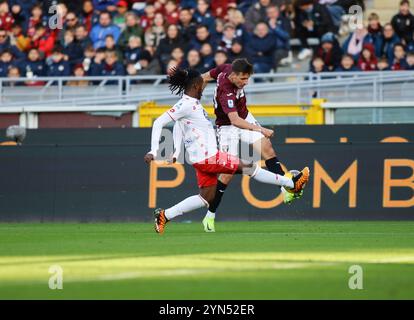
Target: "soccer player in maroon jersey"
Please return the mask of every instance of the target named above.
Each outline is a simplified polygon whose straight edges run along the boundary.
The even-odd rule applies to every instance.
[[[213,127],[207,116],[206,112],[200,102],[204,85],[203,79],[198,71],[175,69],[169,77],[170,88],[172,92],[183,97],[169,110],[156,119],[153,125],[151,141],[151,151],[146,154],[144,158],[145,162],[149,163],[155,159],[161,152],[159,144],[162,128],[171,121],[175,121],[179,131],[174,137],[174,145],[178,145],[184,141],[184,145],[189,155],[189,159],[196,171],[199,190],[199,194],[188,197],[179,203],[167,209],[158,208],[154,211],[155,229],[156,233],[163,233],[166,223],[175,217],[202,207],[209,207],[212,203],[216,193],[217,175],[221,173],[234,174],[245,174],[262,183],[286,187],[291,192],[299,192],[307,182],[309,178],[309,168],[305,167],[300,174],[292,178],[272,173],[251,162],[243,161],[236,157],[217,149],[216,135]]]
[[[238,156],[239,140],[253,147],[261,156],[265,161],[266,166],[269,171],[282,176],[285,175],[270,139],[274,134],[273,130],[262,127],[247,109],[245,92],[243,88],[247,85],[249,79],[253,72],[253,66],[245,59],[237,59],[231,64],[225,64],[217,67],[202,75],[205,87],[210,80],[216,80],[217,85],[214,96],[214,104],[216,117],[217,133],[220,151],[227,152],[234,156]],[[221,174],[217,186],[215,198],[206,215],[203,221],[204,228],[206,232],[215,232],[214,222],[216,210],[220,203],[225,190],[233,176],[228,174]],[[292,194],[281,187],[284,197],[284,202],[289,204],[295,199],[301,196],[303,192]]]

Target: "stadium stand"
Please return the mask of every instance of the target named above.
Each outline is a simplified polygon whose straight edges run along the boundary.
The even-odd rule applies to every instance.
[[[414,17],[409,11],[410,3],[406,0],[399,3],[379,0],[275,0],[241,1],[227,0],[169,1],[163,0],[152,1],[118,0],[38,1],[0,0],[0,77],[25,77],[31,80],[18,85],[25,86],[36,86],[44,84],[34,78],[45,76],[109,76],[165,74],[168,68],[174,65],[190,66],[202,72],[221,63],[229,62],[238,57],[248,57],[254,64],[256,72],[265,73],[278,71],[279,66],[288,66],[297,60],[302,66],[302,71],[327,71],[412,70],[414,66],[414,41],[413,37]],[[353,31],[346,27],[350,17],[347,13],[352,5],[359,5],[364,9],[369,9],[366,15],[367,27]],[[89,83],[76,81],[69,84],[83,86]],[[354,60],[347,59],[349,54]]]

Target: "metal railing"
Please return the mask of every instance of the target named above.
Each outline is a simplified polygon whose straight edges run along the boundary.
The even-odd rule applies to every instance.
[[[331,102],[361,101],[366,102],[397,101],[409,101],[414,99],[414,71],[390,71],[388,72],[377,72],[321,73],[317,74],[309,73],[280,73],[258,74],[253,75],[250,83],[245,89],[250,104],[309,104],[313,98],[324,98]],[[168,104],[176,102],[176,97],[172,96],[168,89],[165,76],[136,76],[134,77],[84,77],[80,78],[72,77],[46,78],[0,78],[0,107],[48,105],[56,107],[62,106],[128,104],[137,104],[147,101],[155,101],[159,103]],[[208,85],[203,95],[203,103],[211,103],[215,85],[213,83]],[[77,81],[88,82],[88,86],[76,86],[72,84]],[[36,87],[29,84],[36,80]]]

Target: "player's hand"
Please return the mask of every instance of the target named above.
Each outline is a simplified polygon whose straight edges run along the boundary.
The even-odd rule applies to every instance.
[[[264,128],[263,129],[262,127],[261,132],[266,138],[270,138],[274,136],[274,131],[270,129]]]
[[[149,163],[154,160],[154,156],[152,154],[148,153],[144,156],[144,160],[147,164],[151,164]]]

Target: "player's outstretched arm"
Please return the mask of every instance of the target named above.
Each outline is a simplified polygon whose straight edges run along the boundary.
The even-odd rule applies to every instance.
[[[211,80],[216,80],[210,75],[210,71],[207,72],[203,74],[202,75],[203,81],[204,81],[203,85],[203,89],[207,86],[208,82],[213,81]]]
[[[231,112],[227,114],[232,124],[233,125],[239,128],[249,130],[261,132],[266,138],[270,138],[274,135],[274,131],[270,129],[265,128],[258,125],[252,124],[241,118],[239,116],[237,112]]]
[[[144,157],[144,161],[147,163],[151,162],[156,157],[159,147],[159,143],[161,136],[162,130],[164,126],[174,120],[169,116],[170,115],[166,112],[159,117],[154,121],[152,129],[151,140],[151,151],[147,153]]]

